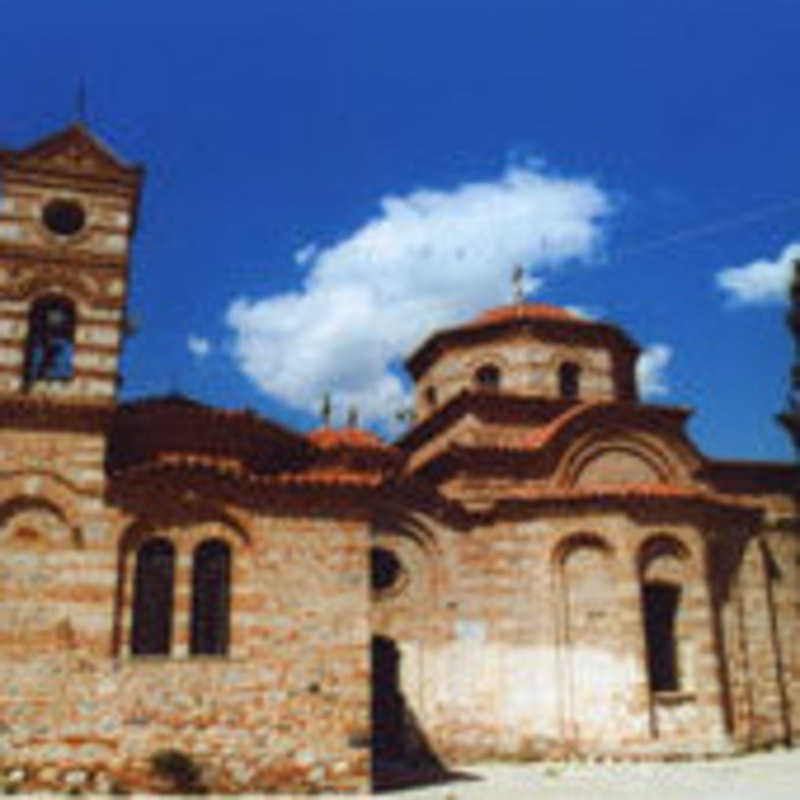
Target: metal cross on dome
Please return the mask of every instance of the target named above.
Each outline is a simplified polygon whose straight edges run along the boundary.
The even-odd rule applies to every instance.
[[[514,268],[512,274],[513,300],[514,304],[519,305],[523,304],[524,300],[524,270],[522,265],[517,264]]]

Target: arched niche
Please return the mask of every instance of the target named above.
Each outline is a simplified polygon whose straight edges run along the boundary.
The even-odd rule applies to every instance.
[[[595,454],[584,462],[575,476],[574,485],[581,488],[606,485],[653,484],[663,482],[663,477],[651,461],[639,452],[618,447],[607,449]]]
[[[573,534],[561,541],[554,550],[554,565],[557,575],[557,625],[562,681],[560,691],[565,736],[588,746],[599,744],[612,734],[617,699],[620,693],[619,671],[616,667],[619,615],[615,553],[608,543],[598,535],[589,532]]]
[[[43,642],[52,642],[52,634],[63,629],[65,617],[63,603],[69,600],[77,575],[79,580],[78,562],[70,560],[70,553],[78,554],[77,537],[56,507],[25,497],[14,499],[3,505],[0,521],[0,638],[12,646],[17,645],[30,649],[44,647]]]

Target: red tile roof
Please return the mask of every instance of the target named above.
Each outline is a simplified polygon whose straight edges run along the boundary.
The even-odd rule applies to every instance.
[[[543,319],[552,320],[563,320],[575,322],[586,322],[588,321],[561,307],[543,303],[529,303],[497,307],[485,311],[467,325],[472,327],[488,324],[502,323],[522,319],[539,320]]]
[[[223,476],[231,477],[251,484],[265,487],[279,485],[331,486],[374,487],[381,483],[384,478],[383,474],[376,472],[365,472],[338,465],[322,466],[295,472],[286,472],[265,475],[252,472],[240,463],[233,460],[204,455],[181,453],[160,453],[156,459],[130,466],[116,475],[125,474],[127,481],[138,475],[143,476],[148,474],[168,472],[177,469],[199,469]]]
[[[383,449],[391,447],[385,443],[375,434],[369,431],[350,427],[339,429],[334,429],[327,427],[321,427],[306,434],[307,439],[322,449],[329,449],[343,447],[352,448]]]

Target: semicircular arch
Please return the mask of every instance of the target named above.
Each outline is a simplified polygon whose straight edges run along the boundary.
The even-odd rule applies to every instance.
[[[681,538],[670,532],[659,531],[650,534],[642,540],[636,551],[636,567],[641,581],[660,580],[668,582],[681,583],[687,578],[687,573],[695,566],[697,559],[691,547]]]
[[[667,445],[657,437],[615,426],[579,436],[575,441],[565,444],[555,471],[555,483],[562,488],[597,485],[662,484],[685,484],[688,479],[686,469]]]
[[[67,544],[76,547],[81,547],[83,543],[80,529],[71,525],[59,506],[47,498],[27,495],[19,495],[8,499],[0,504],[0,545],[5,545],[18,538],[28,546],[36,542],[50,546]]]
[[[146,540],[157,537],[163,537],[180,543],[187,552],[191,551],[201,542],[207,539],[220,538],[236,549],[251,546],[251,537],[247,528],[229,514],[219,509],[187,509],[173,512],[164,512],[154,515],[144,515],[129,521],[120,534],[118,540],[120,551],[125,552],[137,549]]]
[[[554,565],[562,567],[571,554],[580,548],[591,548],[602,552],[606,557],[614,557],[615,551],[611,544],[602,535],[589,531],[577,531],[565,535],[556,542],[551,551],[551,561]]]
[[[23,275],[18,281],[9,287],[9,295],[15,299],[25,300],[32,303],[39,299],[47,297],[64,297],[72,302],[79,313],[81,303],[95,303],[100,297],[99,287],[91,277],[81,273],[71,273],[61,270],[55,270],[51,269]]]
[[[51,508],[75,533],[80,538],[81,521],[78,514],[77,491],[72,484],[60,477],[42,472],[18,472],[6,474],[0,485],[0,516],[5,506],[18,502],[38,503]]]

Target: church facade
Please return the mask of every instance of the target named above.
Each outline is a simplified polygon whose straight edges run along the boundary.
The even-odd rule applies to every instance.
[[[703,757],[792,742],[800,735],[800,468],[792,464],[713,461],[699,452],[684,432],[689,409],[640,403],[633,375],[639,346],[618,328],[542,304],[515,304],[430,336],[406,361],[415,386],[415,422],[392,445],[354,428],[294,432],[250,412],[214,409],[175,395],[117,403],[119,356],[125,337],[130,241],[134,231],[143,170],[125,163],[79,124],[24,149],[0,152],[0,763],[4,782],[19,789],[156,789],[206,787],[218,791],[362,791],[401,768],[437,767],[481,757]],[[797,414],[783,418],[796,434]]]

